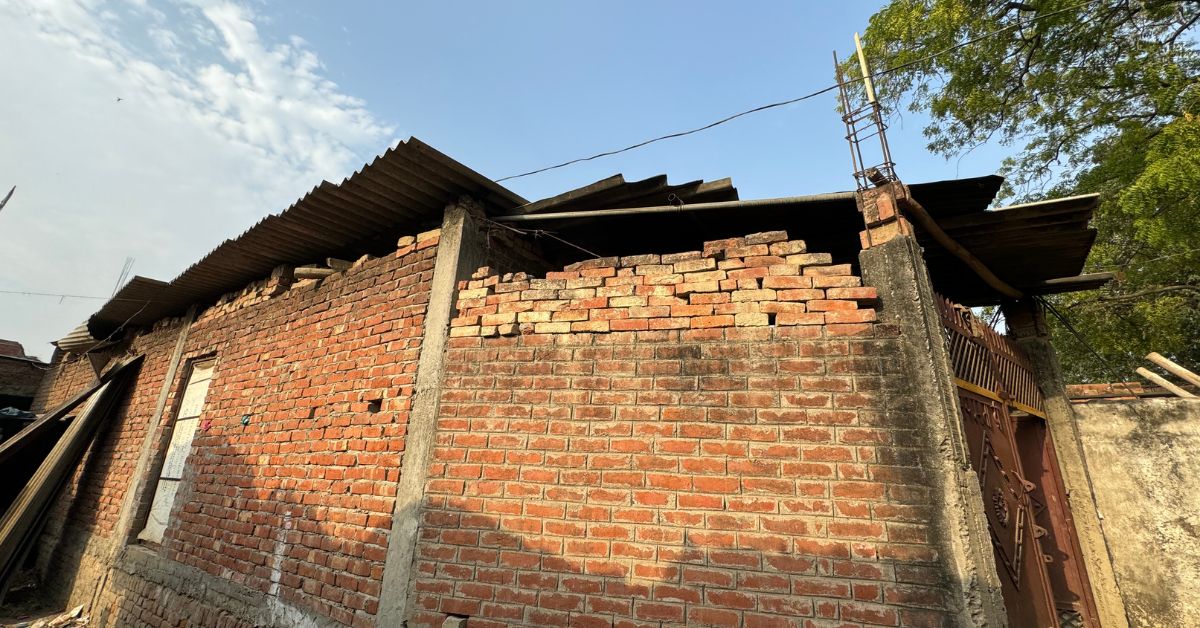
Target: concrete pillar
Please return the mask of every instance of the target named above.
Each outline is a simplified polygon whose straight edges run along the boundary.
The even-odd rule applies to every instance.
[[[1043,308],[1034,301],[1025,300],[1017,302],[1006,302],[1002,307],[1009,333],[1029,358],[1044,398],[1048,429],[1051,435],[1082,552],[1081,558],[1087,571],[1100,620],[1104,627],[1128,628],[1129,624],[1101,524],[1073,407],[1066,395],[1059,363],[1050,341]]]
[[[941,541],[943,566],[956,610],[955,626],[1008,626],[1007,617],[976,472],[971,467],[950,359],[935,302],[935,295],[921,252],[906,221],[896,211],[895,195],[908,193],[903,184],[896,183],[859,193],[859,205],[867,228],[861,235],[864,248],[859,257],[864,283],[878,290],[880,319],[899,326],[904,375],[912,391],[918,422],[930,446],[926,463],[932,480],[938,520],[931,522]]]
[[[473,200],[465,197],[446,208],[444,216],[424,323],[424,331],[407,429],[407,438],[385,563],[377,622],[378,626],[399,626],[413,613],[410,604],[416,543],[425,484],[434,449],[445,352],[458,281],[469,278],[474,269],[483,263],[481,239],[473,217],[482,215],[482,207]]]

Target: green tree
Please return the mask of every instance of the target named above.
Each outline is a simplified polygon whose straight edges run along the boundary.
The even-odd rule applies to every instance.
[[[1023,200],[1095,192],[1102,196],[1094,223],[1099,233],[1085,271],[1114,270],[1120,278],[1099,291],[1058,296],[1052,299],[1113,368],[1107,368],[1060,325],[1053,336],[1069,380],[1100,381],[1129,377],[1146,353],[1154,349],[1192,367],[1200,366],[1200,137],[1200,50],[1196,37],[1200,8],[1198,0],[1030,0],[1018,2],[975,0],[892,0],[871,18],[863,43],[875,69],[900,67],[875,81],[884,106],[893,114],[901,107],[928,113],[933,122],[925,129],[931,151],[951,157],[993,140],[1012,147],[1014,155],[1005,162],[1006,196]]]

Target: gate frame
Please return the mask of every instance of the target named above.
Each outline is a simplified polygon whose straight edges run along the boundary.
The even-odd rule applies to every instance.
[[[1033,300],[1005,301],[1001,306],[1009,334],[1025,354],[1031,365],[1044,398],[1046,428],[1058,466],[1063,487],[1070,509],[1080,551],[1080,561],[1086,572],[1100,625],[1106,627],[1129,628],[1130,624],[1116,578],[1111,555],[1105,537],[1077,425],[1077,418],[1066,392],[1057,355],[1050,342],[1044,307]]]

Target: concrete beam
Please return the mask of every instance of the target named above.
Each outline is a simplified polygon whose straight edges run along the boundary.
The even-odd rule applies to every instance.
[[[1075,411],[1066,394],[1059,363],[1049,339],[1049,332],[1042,307],[1032,300],[1003,303],[1002,308],[1009,331],[1030,361],[1044,398],[1047,427],[1050,432],[1082,553],[1081,558],[1088,575],[1101,624],[1106,627],[1128,628],[1129,624],[1123,599],[1117,583],[1110,552],[1104,534],[1079,431]]]
[[[1008,622],[977,476],[971,467],[949,354],[945,343],[932,285],[919,247],[913,236],[899,231],[885,240],[872,238],[871,245],[859,255],[864,283],[877,289],[881,305],[880,320],[900,326],[901,359],[907,385],[914,387],[912,395],[925,441],[932,444],[924,462],[932,480],[937,517],[932,523],[941,543],[943,568],[947,574],[957,627],[1008,626]]]
[[[446,345],[459,279],[467,279],[480,263],[479,237],[472,215],[482,215],[481,205],[465,197],[446,208],[444,216],[424,323],[424,331],[407,429],[407,436],[385,563],[377,622],[381,626],[400,626],[411,614],[411,590],[414,579],[414,560],[425,485],[434,450]]]

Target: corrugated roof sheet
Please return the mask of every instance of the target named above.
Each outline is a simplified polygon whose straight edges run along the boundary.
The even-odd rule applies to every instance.
[[[852,193],[816,195],[800,209],[794,206],[764,207],[742,210],[716,209],[698,212],[608,217],[601,221],[585,217],[539,222],[535,226],[550,230],[572,242],[603,255],[630,255],[652,251],[661,252],[682,251],[697,248],[700,242],[781,228],[786,229],[794,237],[808,240],[813,250],[830,253],[838,263],[857,263],[857,255],[861,248],[858,233],[864,228]],[[910,184],[913,195],[936,218],[983,212],[991,204],[1003,181],[1001,176],[984,177]],[[512,214],[556,214],[561,212],[618,209],[603,203],[582,204],[572,196],[576,191],[542,201],[514,210]],[[579,250],[553,240],[544,240],[547,254],[564,263],[578,260]],[[650,205],[671,205],[661,197]]]
[[[1096,230],[1088,227],[1100,195],[1091,194],[1004,207],[993,210],[958,214],[936,220],[947,234],[969,250],[995,273],[1011,285],[1021,289],[1048,280],[1077,276],[1081,272],[1096,235]],[[1000,297],[954,256],[918,230],[918,241],[926,250],[925,256],[934,285],[946,295],[965,305],[998,303]]]
[[[206,303],[264,277],[280,264],[306,264],[327,256],[355,252],[440,223],[444,207],[465,194],[482,201],[492,215],[548,213],[738,200],[738,192],[729,179],[671,185],[664,175],[627,183],[620,174],[577,189],[532,203],[413,137],[380,155],[337,185],[324,181],[283,212],[265,218],[235,238],[223,242],[169,283],[136,276],[84,324],[58,343],[66,351],[84,351],[127,325],[139,326],[182,313],[193,303]],[[815,203],[810,211],[740,213],[734,221],[690,216],[681,223],[673,217],[613,219],[597,224],[585,219],[555,226],[604,254],[668,250],[676,239],[681,247],[691,248],[716,234],[733,235],[791,224],[795,236],[820,241],[835,257],[855,262],[861,221],[852,201]],[[936,219],[969,222],[992,202],[1004,179],[989,176],[910,185],[914,195]],[[1085,255],[1091,239],[1076,244],[1071,255]],[[663,222],[663,229],[647,229],[645,220]],[[1077,231],[1079,215],[1073,215],[1072,231]],[[563,257],[579,253],[573,250],[559,252]]]
[[[1048,280],[1076,276],[1081,270],[1096,233],[1087,226],[1099,198],[1094,195],[1052,200],[992,210],[988,209],[1004,180],[996,175],[976,178],[909,184],[912,194],[953,238],[968,248],[996,274],[1018,288],[1037,285]],[[551,218],[535,223],[519,223],[549,230],[569,241],[604,256],[696,249],[699,242],[776,229],[786,229],[792,237],[806,240],[811,250],[830,253],[836,262],[857,265],[861,246],[858,235],[864,226],[852,194],[818,196],[798,206],[782,202],[773,207],[768,200],[753,202],[753,207],[719,208],[692,212],[610,215],[601,220],[584,216]],[[918,229],[918,240],[924,248],[928,267],[936,288],[948,297],[967,305],[995,303],[1001,298],[971,270]],[[581,258],[579,250],[552,240],[545,243],[546,253],[565,263]],[[558,209],[538,213],[560,213]]]
[[[511,214],[534,214],[595,209],[611,209],[738,200],[738,194],[730,178],[707,182],[699,180],[676,185],[670,184],[666,175],[661,175],[634,182],[626,182],[622,174],[618,174],[589,185],[516,208]]]
[[[737,192],[729,179],[671,185],[663,175],[628,183],[620,174],[534,204],[413,137],[379,156],[339,184],[322,182],[285,211],[265,218],[239,236],[225,241],[169,283],[138,276],[127,284],[82,326],[57,343],[65,350],[84,351],[125,325],[145,325],[169,316],[182,314],[191,303],[206,303],[264,277],[280,264],[302,264],[378,242],[394,241],[394,236],[438,226],[445,206],[466,194],[483,202],[489,211],[496,214],[571,209],[640,206],[650,202],[700,202],[737,199]]]
[[[360,245],[440,224],[444,206],[467,194],[497,211],[507,211],[528,204],[527,200],[413,137],[380,155],[337,185],[324,181],[280,214],[268,216],[237,237],[225,241],[169,283],[136,276],[87,321],[88,329],[94,338],[103,338],[122,325],[144,325],[181,312],[193,303],[209,301],[264,277],[281,264],[302,264]]]

